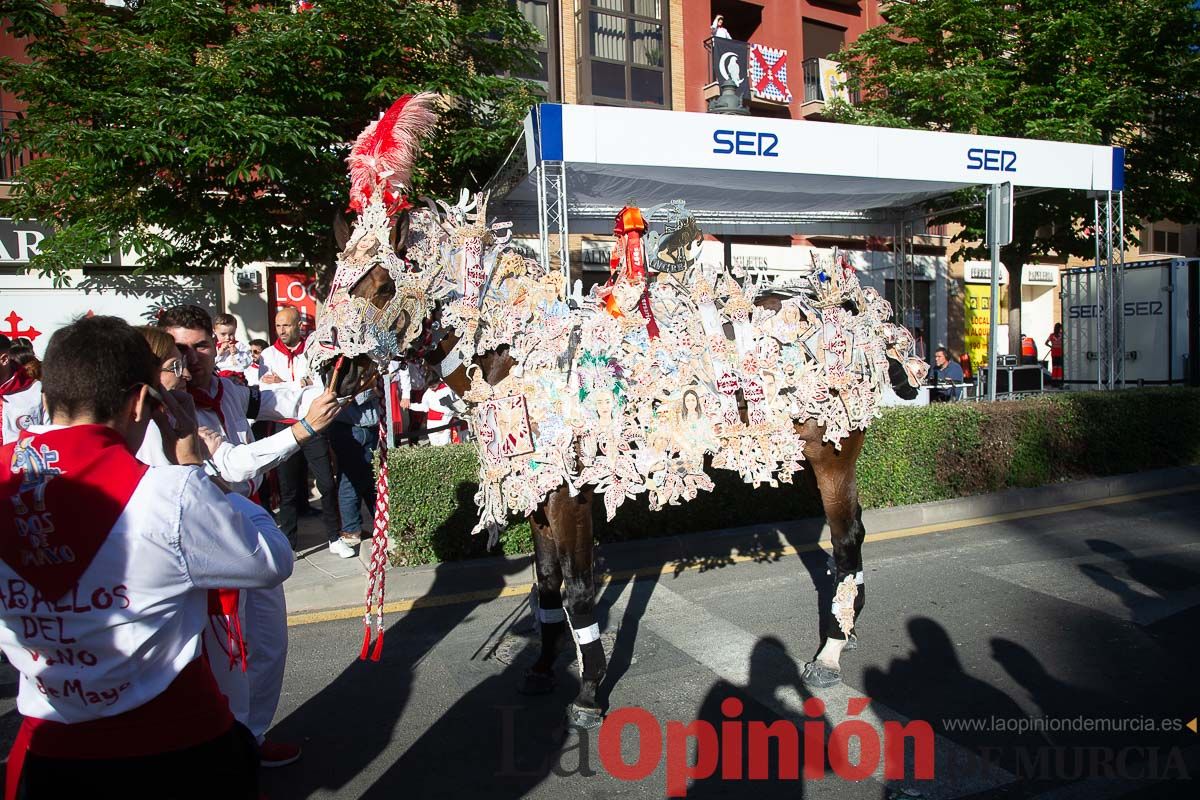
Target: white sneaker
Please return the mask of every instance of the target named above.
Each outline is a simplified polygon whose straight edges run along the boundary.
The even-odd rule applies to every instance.
[[[330,552],[343,558],[353,558],[356,554],[355,549],[340,537],[336,540],[329,543],[329,550]]]

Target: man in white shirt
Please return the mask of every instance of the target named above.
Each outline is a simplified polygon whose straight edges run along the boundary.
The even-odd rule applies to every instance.
[[[715,17],[710,29],[714,38],[720,38],[731,39],[731,36],[724,26],[724,16],[719,14],[715,16]]]
[[[234,721],[201,650],[201,632],[208,621],[209,588],[262,589],[280,584],[292,572],[292,553],[277,539],[266,538],[197,467],[198,458],[185,437],[175,455],[179,466],[149,467],[134,458],[154,411],[159,362],[139,334],[118,317],[94,316],[59,329],[50,340],[44,370],[44,390],[52,424],[32,427],[0,452],[0,493],[11,512],[0,516],[0,648],[22,675],[17,704],[24,720],[8,760],[6,797],[152,796],[171,786],[173,797],[257,797],[256,753],[250,733]]]
[[[172,336],[186,359],[192,382],[189,392],[196,404],[198,422],[208,428],[205,438],[212,456],[205,469],[229,483],[237,493],[248,496],[255,494],[263,474],[293,454],[332,422],[340,408],[333,396],[319,388],[284,385],[249,388],[214,375],[216,348],[209,314],[197,306],[178,306],[164,310],[157,324]],[[252,591],[245,593],[245,636],[259,656],[248,663],[250,690],[248,726],[260,743],[263,766],[284,766],[300,758],[298,745],[264,739],[279,702],[287,650],[286,607],[282,586],[266,591]],[[308,416],[267,438],[255,442],[248,417],[264,420],[296,419]]]
[[[251,364],[244,372],[248,386],[260,386],[262,377],[266,376],[267,370],[262,358],[262,354],[269,345],[264,339],[251,339],[248,343],[252,358]]]
[[[303,443],[299,451],[277,467],[276,474],[279,482],[280,502],[277,518],[281,529],[294,543],[297,538],[299,509],[308,507],[308,487],[305,470],[313,477],[321,496],[321,516],[330,552],[343,558],[354,558],[356,542],[342,536],[338,508],[337,493],[330,456],[329,441],[323,433]],[[268,372],[262,379],[262,386],[285,386],[289,387],[320,386],[320,377],[310,369],[299,313],[295,308],[286,307],[278,310],[275,317],[276,341],[264,351],[262,358]]]

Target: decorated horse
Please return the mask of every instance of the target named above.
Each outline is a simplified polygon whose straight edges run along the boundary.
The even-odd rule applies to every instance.
[[[360,136],[351,155],[352,207],[360,213],[344,247],[314,338],[315,359],[332,378],[351,382],[419,342],[424,356],[461,399],[479,450],[478,533],[488,532],[490,546],[512,515],[528,517],[534,535],[536,578],[534,611],[541,628],[541,654],[525,676],[521,691],[537,695],[554,689],[552,665],[568,629],[577,647],[582,682],[568,714],[572,724],[591,728],[602,721],[596,693],[607,669],[594,607],[592,504],[601,499],[610,521],[624,501],[645,495],[652,509],[685,502],[715,487],[705,469],[730,469],[755,486],[791,483],[797,471],[812,470],[828,521],[832,540],[834,595],[820,651],[802,672],[809,686],[826,687],[840,682],[840,652],[857,645],[855,622],[866,601],[861,551],[864,535],[854,467],[886,386],[912,398],[925,373],[908,331],[890,322],[890,306],[843,261],[816,264],[810,280],[792,283],[743,280],[698,259],[701,230],[680,201],[655,209],[624,208],[615,220],[610,281],[584,298],[568,298],[565,278],[510,248],[508,225],[488,221],[486,196],[463,193],[457,205],[427,202],[416,208],[403,198],[420,137],[434,126],[433,95],[401,99]],[[382,569],[386,559],[386,491],[379,493],[363,655],[367,656],[372,608],[382,637]],[[662,230],[650,228],[654,210],[667,218]]]

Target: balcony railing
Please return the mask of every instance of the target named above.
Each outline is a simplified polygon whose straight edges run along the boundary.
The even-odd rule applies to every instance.
[[[0,182],[11,182],[19,169],[27,163],[32,157],[29,150],[22,149],[16,152],[6,152],[0,153]],[[21,117],[21,112],[0,110],[0,143],[6,142],[8,129],[11,122]]]
[[[845,77],[838,62],[826,59],[810,58],[802,60],[802,70],[804,90],[803,103],[808,108],[802,108],[806,116],[814,115],[822,113],[825,105],[836,97],[840,97],[851,105],[858,105],[859,95],[857,91],[851,92],[845,86]]]

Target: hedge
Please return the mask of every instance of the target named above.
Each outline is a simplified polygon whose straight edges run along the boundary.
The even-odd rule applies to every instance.
[[[870,426],[857,471],[862,506],[872,508],[910,504],[1070,480],[1200,463],[1200,389],[1174,388],[1056,394],[1011,402],[946,404],[917,408],[890,408]],[[486,536],[469,534],[476,521],[477,462],[472,444],[440,447],[401,447],[389,452],[393,562],[410,565],[486,556]],[[603,502],[594,503],[595,533],[599,541],[619,541],[790,520],[824,513],[814,492],[796,490],[806,484],[797,476],[797,486],[753,489],[732,472],[713,470],[716,489],[678,507],[650,513],[644,498],[626,501],[611,524],[604,520]],[[505,555],[532,552],[529,523],[514,519],[499,541]]]

